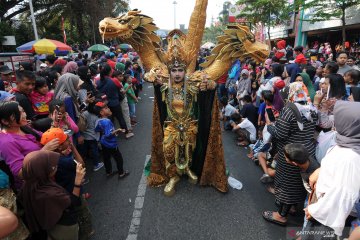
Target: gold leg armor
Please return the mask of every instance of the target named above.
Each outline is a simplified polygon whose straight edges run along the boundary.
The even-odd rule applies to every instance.
[[[180,177],[177,175],[173,177],[172,177],[166,185],[164,189],[164,194],[169,197],[173,196],[175,193],[175,185],[180,181]]]
[[[188,181],[192,184],[196,184],[198,182],[198,178],[195,173],[190,170],[188,166],[185,171],[185,172],[188,177]]]

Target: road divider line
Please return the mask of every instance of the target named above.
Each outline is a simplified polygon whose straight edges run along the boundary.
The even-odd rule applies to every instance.
[[[146,181],[146,177],[143,170],[142,176],[139,183],[137,193],[137,195],[134,202],[134,209],[127,237],[126,240],[137,240],[138,230],[139,232],[141,221],[142,210],[144,203],[147,185]],[[145,167],[147,163],[150,159],[152,155],[146,155],[144,167]]]

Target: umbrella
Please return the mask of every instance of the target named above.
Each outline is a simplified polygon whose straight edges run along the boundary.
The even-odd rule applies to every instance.
[[[96,44],[88,48],[88,51],[97,52],[102,52],[110,50],[108,49],[110,48],[106,46],[101,44]]]
[[[211,42],[207,42],[201,46],[201,48],[208,49],[213,48],[211,47],[215,47],[215,44]]]
[[[121,49],[128,49],[132,48],[131,45],[127,44],[120,44],[119,47]]]
[[[36,41],[36,40],[29,42],[18,47],[17,46],[17,51],[22,52],[32,53],[43,54],[48,54],[65,55],[73,49],[69,46],[59,41],[54,40],[50,39],[41,39]]]

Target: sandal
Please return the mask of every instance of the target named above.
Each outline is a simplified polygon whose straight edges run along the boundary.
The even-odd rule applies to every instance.
[[[113,176],[119,172],[117,171],[113,171],[113,172],[106,174],[107,178],[109,178]]]
[[[91,198],[92,195],[89,193],[84,193],[83,196],[86,200],[87,199]]]
[[[282,226],[286,226],[287,224],[286,222],[282,222],[277,220],[273,218],[273,212],[271,211],[266,211],[262,213],[263,218],[268,221],[279,225]]]
[[[130,173],[130,172],[126,170],[122,173],[124,174],[119,174],[118,177],[118,179],[122,179],[129,175]]]
[[[237,142],[237,146],[240,146],[245,147],[249,145],[250,144],[248,144],[241,142]]]

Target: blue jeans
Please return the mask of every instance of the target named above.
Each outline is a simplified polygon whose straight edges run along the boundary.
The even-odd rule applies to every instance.
[[[129,109],[130,117],[133,118],[137,115],[135,115],[136,109],[136,104],[134,103],[128,103]]]
[[[94,166],[95,166],[99,163],[100,159],[100,156],[98,148],[98,144],[96,140],[84,140],[84,144],[79,144],[78,147],[79,151],[82,156],[83,158],[84,156],[85,159],[89,152],[90,154],[90,158],[92,159],[93,165]]]

